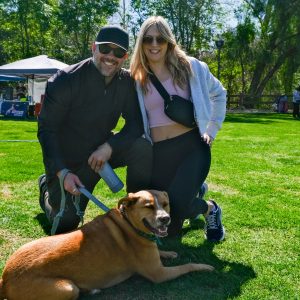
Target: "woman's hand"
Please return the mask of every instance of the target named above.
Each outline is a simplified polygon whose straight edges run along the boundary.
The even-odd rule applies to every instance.
[[[214,140],[214,138],[210,136],[206,133],[204,133],[202,137],[205,142],[211,147]]]

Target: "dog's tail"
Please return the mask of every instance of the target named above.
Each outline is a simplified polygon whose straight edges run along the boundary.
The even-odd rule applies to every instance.
[[[4,300],[5,298],[4,299],[4,295],[3,292],[4,294],[3,289],[3,279],[0,279],[0,300]]]

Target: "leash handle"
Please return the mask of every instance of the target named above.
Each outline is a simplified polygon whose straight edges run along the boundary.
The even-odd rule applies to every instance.
[[[82,187],[78,187],[78,190],[89,199],[91,200],[99,207],[105,212],[108,212],[110,209],[101,202],[87,190],[86,189]]]
[[[62,218],[65,210],[66,201],[66,197],[64,187],[64,180],[66,176],[70,171],[71,170],[64,168],[66,169],[61,170],[59,177],[60,188],[61,190],[61,195],[60,210],[54,218],[52,225],[51,231],[51,235],[55,235],[57,229],[61,218]]]

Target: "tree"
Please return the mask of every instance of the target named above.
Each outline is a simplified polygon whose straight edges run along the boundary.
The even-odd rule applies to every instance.
[[[170,23],[177,41],[188,53],[197,55],[200,47],[205,48],[211,40],[213,35],[213,30],[216,26],[216,16],[218,8],[218,1],[214,0],[132,0],[131,4],[138,17],[137,22],[138,28],[146,18],[151,15],[160,15],[166,18]]]
[[[0,26],[1,52],[1,58],[4,63],[41,54],[46,54],[57,58],[69,63],[73,63],[79,60],[90,56],[90,44],[94,39],[100,27],[107,22],[108,17],[112,15],[118,8],[119,0],[22,0],[0,0],[0,10],[1,22]]]
[[[101,26],[107,23],[107,18],[113,15],[118,9],[119,1],[117,0],[74,0],[63,0],[59,2],[57,14],[58,26],[59,31],[55,31],[59,37],[60,45],[62,49],[66,54],[75,52],[76,60],[80,60],[90,56],[90,43],[95,37]]]
[[[226,82],[229,95],[230,94],[235,94],[239,93],[246,94],[247,90],[249,86],[248,83],[251,79],[251,62],[253,59],[253,52],[251,46],[255,38],[256,31],[254,25],[249,18],[246,18],[243,23],[239,23],[235,28],[228,31],[224,33],[222,37],[226,41],[225,47],[223,47],[222,55],[223,66],[222,79]]]
[[[2,43],[3,51],[7,57],[11,60],[30,57],[39,54],[47,43],[47,33],[51,26],[51,7],[47,2],[51,3],[53,1],[31,0],[0,0],[0,8],[3,18],[1,18],[0,32],[3,37]]]
[[[268,83],[282,67],[290,61],[293,61],[294,70],[299,68],[300,64],[299,58],[296,62],[295,57],[299,57],[300,47],[300,6],[298,0],[285,1],[281,0],[245,0],[248,9],[252,14],[253,18],[258,22],[259,33],[254,42],[253,47],[255,54],[255,60],[253,63],[253,74],[248,92],[252,97],[260,97]]]

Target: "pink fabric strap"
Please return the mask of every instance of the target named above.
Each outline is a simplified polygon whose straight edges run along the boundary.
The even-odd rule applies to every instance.
[[[150,128],[169,125],[176,123],[165,115],[164,110],[164,100],[156,89],[150,81],[147,86],[148,92],[144,97],[144,101],[149,121]],[[190,95],[188,87],[184,89],[174,85],[171,78],[163,82],[161,82],[164,87],[170,95],[178,95],[186,99],[190,99]]]

